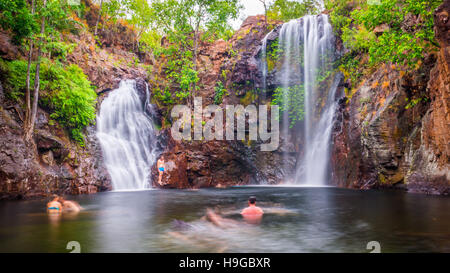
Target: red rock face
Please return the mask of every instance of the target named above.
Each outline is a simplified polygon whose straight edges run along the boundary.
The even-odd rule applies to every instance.
[[[437,65],[431,70],[430,81],[428,84],[429,94],[432,101],[430,106],[431,110],[427,114],[423,123],[424,127],[423,139],[425,146],[434,152],[437,162],[440,166],[444,166],[450,164],[450,73],[450,2],[446,1],[435,13],[435,29],[436,37],[441,47],[439,52]]]
[[[17,59],[19,55],[19,51],[16,46],[12,44],[10,37],[5,33],[0,31],[0,57],[7,60],[12,60]]]
[[[342,100],[338,112],[333,137],[332,166],[334,183],[340,186],[360,188],[399,187],[415,192],[450,195],[450,167],[449,163],[450,145],[450,115],[449,111],[450,99],[450,75],[449,71],[450,57],[450,25],[449,20],[450,2],[446,1],[435,13],[435,33],[441,47],[439,54],[426,56],[422,67],[417,71],[403,71],[405,69],[385,66],[379,69],[361,85],[348,101]],[[409,101],[419,97],[428,97],[430,102],[422,101],[412,107],[407,106]]]
[[[79,147],[68,139],[65,132],[56,125],[48,125],[48,114],[39,109],[38,114],[34,141],[30,143],[24,142],[20,119],[16,111],[0,108],[0,199],[42,197],[53,193],[62,194],[78,194],[93,193],[112,189],[109,176],[102,164],[102,155],[91,127],[88,131],[85,148]]]
[[[238,154],[238,148],[232,146],[232,142],[222,141],[194,141],[190,142],[174,140],[170,134],[170,129],[163,132],[169,139],[167,149],[163,154],[165,158],[165,171],[162,180],[162,186],[158,184],[158,172],[155,164],[152,168],[152,183],[154,187],[173,188],[193,188],[218,187],[248,184],[253,173],[256,172],[255,167],[245,160],[244,156]]]

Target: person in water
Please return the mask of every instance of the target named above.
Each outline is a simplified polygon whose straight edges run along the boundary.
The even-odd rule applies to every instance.
[[[157,165],[157,166],[159,174],[159,182],[157,182],[161,185],[162,185],[162,181],[161,183],[163,172],[164,174],[165,169],[164,166],[165,168],[164,156],[161,156],[159,160],[158,158]]]
[[[78,213],[82,208],[77,202],[73,201],[65,200],[62,196],[61,198],[60,196],[58,201],[62,204],[64,210],[67,211]]]
[[[54,195],[52,201],[48,202],[47,205],[47,212],[50,213],[61,213],[63,208],[62,204],[59,201],[59,197],[56,195]]]
[[[252,196],[251,196],[248,201],[248,207],[242,210],[241,214],[246,222],[252,224],[259,224],[261,220],[264,213],[262,209],[261,208],[256,206],[256,197]]]

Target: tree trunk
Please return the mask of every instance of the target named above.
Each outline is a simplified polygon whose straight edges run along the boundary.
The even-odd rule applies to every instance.
[[[31,112],[31,101],[30,88],[31,68],[33,49],[34,43],[33,45],[33,40],[31,37],[29,40],[30,46],[28,54],[28,62],[26,80],[26,92],[25,96],[26,104],[26,109],[24,122],[23,127],[24,125],[24,130],[25,134],[29,129]],[[31,6],[31,10],[33,16],[35,12],[35,0],[32,0]]]
[[[263,5],[264,6],[265,16],[265,25],[269,24],[268,23],[267,16],[267,5],[265,0],[259,0]]]
[[[101,16],[102,8],[103,0],[101,0],[100,5],[99,12],[96,23],[95,27],[94,36],[98,35],[97,34],[98,26]]]
[[[39,74],[40,72],[40,68],[42,49],[42,37],[39,38],[39,43],[37,55],[37,60],[35,76],[34,90],[33,105],[31,115],[30,123],[27,129],[28,129],[25,136],[27,141],[31,140],[33,134],[35,121],[36,119],[38,103],[39,96],[40,80]],[[44,35],[45,31],[45,18],[43,15],[41,22],[41,26],[40,35]],[[43,4],[43,8],[45,9],[47,1],[48,0],[44,0]]]
[[[196,71],[197,71],[197,54],[198,49],[199,29],[199,22],[196,27],[196,29],[194,33],[194,45],[193,64],[193,70]],[[192,100],[191,102],[193,103],[195,96],[196,83],[193,83],[193,87],[191,88],[192,96]]]

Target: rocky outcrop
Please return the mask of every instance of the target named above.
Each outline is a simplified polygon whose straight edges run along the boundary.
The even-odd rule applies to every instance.
[[[337,114],[333,137],[332,166],[334,183],[340,186],[361,188],[398,187],[414,192],[450,195],[449,134],[450,136],[449,89],[450,74],[449,69],[450,58],[449,37],[449,2],[447,1],[435,13],[435,33],[441,47],[437,56],[431,54],[426,56],[423,65],[417,70],[407,70],[400,67],[384,65],[363,82],[356,92],[341,100]]]
[[[192,188],[215,187],[222,187],[236,185],[242,185],[251,183],[254,175],[258,173],[258,169],[256,167],[248,157],[245,145],[240,145],[234,141],[194,141],[190,142],[184,141],[177,141],[173,139],[169,129],[162,132],[163,137],[167,139],[166,150],[163,154],[165,158],[165,172],[162,179],[163,188]],[[159,187],[158,180],[158,172],[155,164],[152,168],[152,182],[154,186]]]
[[[0,56],[2,59],[11,60],[17,59],[20,56],[18,48],[13,44],[10,37],[5,33],[1,31],[0,32]]]
[[[125,51],[119,48],[110,48],[102,49],[97,46],[94,38],[91,33],[83,30],[79,35],[68,35],[68,39],[72,42],[77,44],[77,47],[68,55],[67,60],[71,63],[77,64],[84,72],[88,77],[92,84],[96,86],[96,92],[100,93],[117,88],[120,81],[126,79],[146,78],[147,74],[142,65],[137,63],[138,57],[133,53]]]
[[[15,107],[11,106],[7,108],[0,107],[0,199],[23,198],[28,198],[40,196],[46,196],[51,193],[68,194],[93,193],[111,189],[109,177],[101,162],[102,155],[94,136],[92,128],[88,129],[86,147],[82,148],[73,143],[67,138],[67,134],[57,125],[48,125],[48,113],[39,109],[34,138],[32,142],[24,142],[23,131],[20,118]]]

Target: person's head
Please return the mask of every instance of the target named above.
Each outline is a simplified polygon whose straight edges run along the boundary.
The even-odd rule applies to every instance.
[[[250,196],[248,200],[249,205],[255,205],[256,203],[256,197],[254,196]]]
[[[163,160],[164,160],[164,155],[161,155],[160,159]]]
[[[59,197],[60,198],[58,195],[54,194],[52,196],[52,201],[59,201]]]

